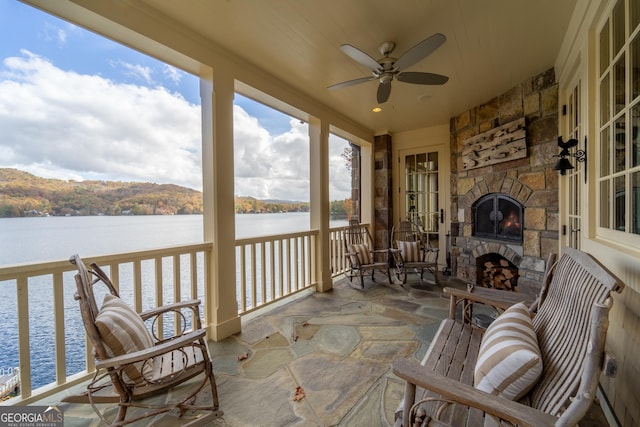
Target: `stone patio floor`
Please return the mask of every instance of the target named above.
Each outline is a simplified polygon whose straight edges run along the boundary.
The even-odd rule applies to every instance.
[[[393,413],[403,395],[404,383],[390,372],[390,362],[397,357],[411,357],[421,360],[441,320],[448,315],[448,299],[443,297],[442,286],[466,287],[464,282],[444,275],[441,286],[411,277],[406,285],[367,281],[364,290],[353,289],[345,278],[335,281],[333,290],[325,293],[303,292],[288,302],[243,317],[242,332],[219,342],[209,342],[223,417],[212,422],[211,426],[393,426]],[[54,396],[37,404],[58,405],[65,413],[65,426],[97,426],[101,423],[89,405],[59,404],[60,396]],[[153,420],[140,421],[139,425],[185,425],[184,420],[170,413]],[[608,424],[597,404],[580,426],[602,426]],[[302,387],[305,397],[298,401],[294,401],[297,386]]]

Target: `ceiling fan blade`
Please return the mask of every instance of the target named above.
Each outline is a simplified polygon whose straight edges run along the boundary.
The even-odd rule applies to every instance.
[[[352,86],[370,81],[376,78],[372,76],[370,77],[365,77],[347,81],[332,85],[328,87],[329,90],[333,90]]]
[[[446,41],[446,37],[440,33],[436,33],[416,45],[403,54],[395,63],[395,65],[400,71],[410,67],[429,55],[437,49]]]
[[[391,89],[391,82],[386,82],[388,83],[380,83],[378,87],[377,94],[377,102],[380,104],[385,103],[388,99],[390,95]]]
[[[426,85],[441,85],[446,83],[449,79],[449,77],[443,75],[431,73],[423,72],[402,72],[404,73],[399,73],[396,77],[398,81],[415,84]]]
[[[359,63],[372,70],[382,71],[382,66],[373,58],[364,52],[357,48],[348,44],[344,44],[340,46],[342,51],[354,60]]]

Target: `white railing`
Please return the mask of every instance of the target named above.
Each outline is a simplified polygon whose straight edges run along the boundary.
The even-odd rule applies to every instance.
[[[348,228],[348,226],[330,228],[330,258],[332,277],[335,277],[344,273],[349,269],[345,255],[344,233]]]
[[[314,286],[316,281],[315,262],[317,231],[307,231],[296,233],[240,239],[236,241],[237,282],[238,313],[243,314],[293,294],[301,290]]]
[[[3,305],[16,308],[15,315],[6,321],[0,334],[4,346],[11,346],[18,356],[20,395],[15,404],[29,404],[87,379],[94,370],[94,357],[85,336],[78,304],[73,298],[76,288],[74,277],[77,268],[67,261],[57,261],[0,268],[0,297],[5,298]],[[205,303],[209,289],[211,242],[175,247],[83,258],[84,263],[96,262],[106,271],[123,299],[133,306],[138,312],[175,301],[198,298]],[[236,274],[238,313],[242,315],[315,285],[316,279],[316,254],[317,230],[280,235],[236,240]],[[338,227],[330,231],[330,262],[333,277],[345,272],[343,232],[348,227]],[[52,372],[49,384],[32,384],[35,370],[42,378],[42,372]],[[203,306],[204,324],[208,324],[208,310]]]
[[[85,337],[78,304],[73,297],[75,293],[75,266],[66,261],[60,261],[0,268],[0,280],[1,294],[7,307],[16,307],[15,322],[6,322],[1,333],[3,337],[3,346],[11,346],[18,355],[20,371],[20,403],[28,403],[56,392],[63,386],[68,386],[83,381],[94,369],[94,359]],[[132,305],[138,312],[176,300],[199,298],[204,302],[209,268],[209,254],[212,249],[212,243],[198,244],[96,257],[82,258],[86,263],[95,262],[105,269],[123,299]],[[34,394],[32,380],[35,372],[55,372],[55,378],[47,385],[38,384]]]

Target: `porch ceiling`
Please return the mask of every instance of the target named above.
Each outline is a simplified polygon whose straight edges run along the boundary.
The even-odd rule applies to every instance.
[[[146,9],[155,10],[280,79],[292,87],[328,106],[377,133],[394,133],[448,122],[449,118],[504,92],[529,77],[553,67],[577,0],[399,0],[232,0],[222,1],[130,0]],[[368,69],[349,58],[338,47],[345,43],[352,44],[375,58],[379,58],[378,45],[387,39],[396,42],[395,57],[399,56],[420,41],[438,31],[447,37],[446,43],[430,56],[411,67],[408,71],[424,71],[447,75],[451,79],[443,86],[422,86],[394,81],[391,96],[381,113],[371,112],[376,103],[377,80],[334,91],[326,90],[329,85],[370,75]]]

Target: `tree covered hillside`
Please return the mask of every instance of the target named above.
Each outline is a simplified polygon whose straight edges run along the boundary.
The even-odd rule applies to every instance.
[[[57,216],[72,215],[123,215],[130,214],[137,215],[202,214],[202,195],[199,191],[171,184],[162,184],[106,181],[71,181],[39,178],[27,172],[6,168],[0,168],[0,217],[13,217],[47,215]]]
[[[41,178],[26,172],[8,168],[0,168],[0,217],[4,217],[86,215],[154,215],[203,214],[202,192],[172,184],[162,184],[106,181],[71,181]],[[243,213],[309,212],[309,202],[261,200],[251,197],[235,197],[235,212]],[[347,217],[351,204],[351,199],[331,202],[331,215],[338,217]]]

